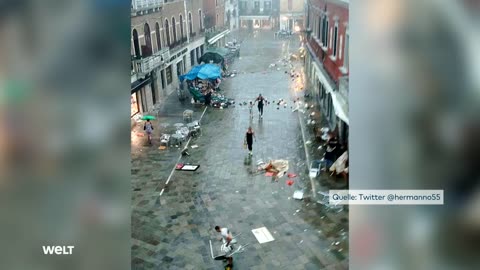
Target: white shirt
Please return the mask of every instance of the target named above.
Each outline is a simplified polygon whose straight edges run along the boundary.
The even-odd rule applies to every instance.
[[[225,239],[230,236],[229,232],[227,228],[221,228],[220,231],[221,234],[224,239]]]

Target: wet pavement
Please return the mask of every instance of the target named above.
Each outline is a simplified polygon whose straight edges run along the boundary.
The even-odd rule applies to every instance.
[[[194,110],[194,119],[199,120],[205,107],[179,102],[176,93],[167,98],[156,113],[155,130],[153,146],[147,145],[142,125],[138,125],[132,132],[132,269],[223,269],[223,262],[211,259],[209,241],[213,243],[216,254],[220,245],[219,236],[213,229],[215,225],[229,228],[234,235],[241,233],[237,240],[242,245],[249,244],[243,253],[234,254],[234,269],[334,269],[348,269],[348,211],[331,209],[318,202],[322,197],[315,192],[335,187],[340,188],[346,184],[333,180],[326,173],[312,181],[308,177],[306,151],[310,159],[319,158],[318,145],[311,138],[310,128],[304,123],[309,112],[292,112],[293,100],[299,97],[303,100],[303,77],[301,60],[291,63],[300,76],[292,78],[284,71],[290,71],[290,66],[277,62],[290,52],[295,52],[299,45],[298,36],[288,40],[273,40],[273,32],[263,32],[253,36],[247,36],[242,44],[241,56],[229,69],[238,71],[237,76],[225,79],[220,86],[226,95],[235,99],[237,105],[224,109],[207,108],[201,120],[202,135],[190,141],[190,145],[199,145],[196,149],[189,148],[190,156],[180,157],[180,147],[171,147],[165,150],[158,150],[161,132],[172,132],[174,123],[183,122],[182,113],[186,108]],[[288,187],[285,177],[276,182],[262,173],[256,173],[257,163],[260,159],[266,161],[273,159],[288,159],[290,167],[289,171],[298,174],[293,185]],[[249,116],[248,108],[239,104],[254,99],[260,92],[271,103],[265,107],[263,119],[259,119],[256,109],[252,120]],[[243,148],[243,139],[248,126],[252,126],[258,139],[253,143],[253,157],[249,159],[247,150]],[[259,245],[251,230],[265,226],[276,240]],[[178,160],[202,166],[195,172],[172,171]],[[302,201],[292,199],[294,190],[304,189],[305,197]],[[272,102],[282,98],[287,102],[287,106],[278,106]],[[276,67],[268,67],[272,63],[277,63]]]

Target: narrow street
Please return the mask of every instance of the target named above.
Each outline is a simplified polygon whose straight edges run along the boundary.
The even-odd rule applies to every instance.
[[[208,108],[201,120],[202,135],[191,141],[189,146],[198,145],[195,149],[189,148],[190,156],[181,157],[179,148],[174,147],[164,150],[158,150],[160,133],[170,131],[174,123],[183,122],[182,113],[186,108],[194,110],[194,120],[201,117],[204,107],[186,102],[182,105],[174,93],[161,105],[155,125],[154,146],[146,145],[146,138],[141,136],[144,128],[140,123],[132,132],[132,269],[223,269],[223,262],[211,259],[209,241],[211,239],[215,250],[220,246],[219,235],[213,228],[217,225],[229,228],[234,235],[241,233],[237,241],[242,245],[249,244],[243,253],[234,254],[234,269],[348,269],[348,211],[336,212],[317,202],[318,198],[312,190],[312,183],[315,191],[328,191],[327,180],[309,180],[305,144],[301,130],[299,112],[292,112],[293,100],[304,95],[303,91],[299,91],[299,81],[303,84],[303,66],[301,60],[291,62],[301,77],[292,79],[286,72],[291,69],[277,62],[290,53],[296,53],[300,42],[298,36],[282,40],[275,40],[272,32],[266,31],[251,35],[246,35],[241,48],[241,56],[229,69],[239,71],[235,77],[223,80],[220,87],[226,96],[235,99],[236,105],[223,109]],[[287,185],[285,176],[276,183],[262,173],[255,173],[258,159],[267,162],[272,159],[288,159],[289,171],[299,175],[292,186]],[[264,108],[264,118],[260,120],[255,106],[254,119],[249,118],[248,107],[239,104],[253,100],[261,93],[270,103]],[[248,160],[248,151],[243,148],[243,139],[249,125],[254,129],[257,138],[253,145],[253,157]],[[260,245],[251,230],[266,226],[275,240]],[[183,162],[201,165],[196,172],[176,171],[172,170],[179,159]],[[305,193],[305,200],[293,200],[293,191],[303,189]],[[286,107],[275,104],[280,98],[288,102]],[[276,62],[275,68],[268,66]]]

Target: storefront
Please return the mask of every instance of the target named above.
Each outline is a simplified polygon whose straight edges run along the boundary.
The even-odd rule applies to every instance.
[[[153,108],[154,102],[154,95],[152,85],[152,81],[150,77],[146,77],[148,78],[138,80],[131,84],[131,118],[137,115],[148,111]]]
[[[131,117],[132,117],[139,113],[140,111],[139,107],[138,100],[137,96],[138,92],[136,93],[131,94]]]

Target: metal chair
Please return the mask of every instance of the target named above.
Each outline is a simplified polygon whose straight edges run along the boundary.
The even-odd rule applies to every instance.
[[[183,120],[187,122],[193,121],[192,120],[193,114],[193,111],[191,110],[185,110],[183,113]]]

